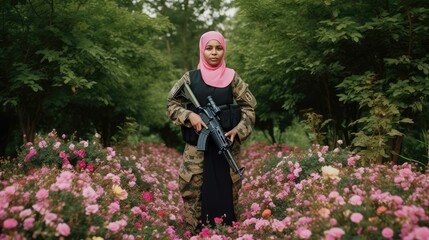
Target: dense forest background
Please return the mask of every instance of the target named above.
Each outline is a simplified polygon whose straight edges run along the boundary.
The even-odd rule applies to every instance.
[[[366,162],[401,161],[417,161],[426,166],[429,154],[428,108],[429,86],[429,2],[425,0],[406,1],[396,0],[323,0],[260,0],[256,1],[236,0],[229,1],[209,0],[194,1],[184,0],[0,0],[0,35],[0,156],[13,156],[25,141],[33,141],[37,133],[46,133],[53,130],[85,139],[96,132],[102,134],[104,146],[139,140],[163,141],[170,147],[180,148],[182,144],[178,128],[168,120],[165,113],[166,97],[173,84],[184,72],[195,68],[198,61],[198,41],[201,34],[211,29],[223,32],[228,41],[227,66],[234,68],[248,84],[258,101],[256,132],[272,143],[287,142],[286,132],[301,128],[310,142],[334,146],[339,138],[361,154]]]

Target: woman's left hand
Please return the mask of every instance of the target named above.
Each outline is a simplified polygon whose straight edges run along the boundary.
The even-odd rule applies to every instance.
[[[229,131],[230,132],[225,133],[225,137],[229,139],[231,142],[231,143],[234,142],[234,139],[237,134],[237,130],[235,128]]]

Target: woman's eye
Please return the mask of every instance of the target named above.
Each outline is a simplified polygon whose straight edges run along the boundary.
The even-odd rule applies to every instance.
[[[223,49],[222,47],[219,47],[215,50],[220,51],[224,50]]]

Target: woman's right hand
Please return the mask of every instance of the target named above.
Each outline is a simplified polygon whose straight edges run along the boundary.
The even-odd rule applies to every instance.
[[[193,112],[189,115],[188,119],[195,130],[198,134],[201,131],[202,127],[206,128],[206,129],[208,128],[206,124],[203,121],[199,115]]]

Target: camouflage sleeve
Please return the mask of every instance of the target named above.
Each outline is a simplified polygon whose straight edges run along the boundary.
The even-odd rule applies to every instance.
[[[247,84],[239,77],[236,72],[232,85],[233,92],[234,98],[238,105],[240,105],[242,113],[242,117],[240,123],[234,128],[237,129],[238,135],[241,141],[246,140],[251,133],[253,129],[255,122],[255,118],[256,118],[255,114],[256,100],[253,95],[250,91]]]
[[[183,125],[188,127],[192,127],[189,121],[187,120],[189,115],[190,115],[191,111],[186,109],[186,101],[187,100],[182,97],[178,97],[178,93],[180,92],[185,81],[189,83],[190,82],[189,73],[185,73],[182,77],[182,78],[177,81],[171,90],[167,98],[167,116],[168,116],[170,120],[172,120],[174,124],[179,125]]]

